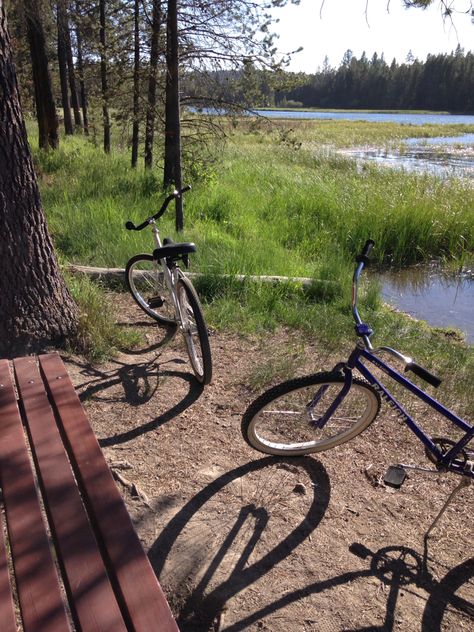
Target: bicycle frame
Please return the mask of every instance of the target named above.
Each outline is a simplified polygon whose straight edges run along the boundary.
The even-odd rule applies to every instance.
[[[156,273],[159,274],[159,269],[161,266],[166,284],[170,292],[177,317],[179,318],[179,323],[182,328],[183,317],[179,303],[176,294],[176,287],[179,275],[177,266],[171,269],[169,268],[165,259],[156,260]],[[155,244],[155,248],[162,248],[162,243],[156,221],[153,219],[150,220],[150,224]]]
[[[438,468],[439,467],[474,479],[474,468],[458,458],[463,450],[474,437],[474,428],[452,412],[378,357],[376,353],[388,352],[409,366],[416,374],[411,358],[407,358],[390,347],[373,348],[369,338],[373,332],[369,326],[362,321],[357,308],[358,288],[359,279],[365,266],[368,262],[368,257],[374,245],[374,241],[369,239],[366,243],[361,254],[356,259],[357,265],[353,278],[352,301],[352,312],[359,340],[346,363],[337,364],[334,370],[342,370],[345,377],[341,390],[326,412],[318,419],[310,421],[317,427],[322,428],[334,413],[352,386],[352,373],[356,369],[378,393],[381,397],[435,457]],[[464,436],[444,454],[382,383],[372,373],[362,360],[371,363],[453,424],[465,432]],[[418,366],[418,375],[426,374],[429,382],[436,385],[439,380],[425,371],[420,372],[421,367]],[[322,397],[326,387],[322,387],[316,394],[308,408]]]
[[[377,351],[393,351],[388,348],[383,348],[373,351],[358,345],[351,354],[347,363],[335,368],[342,368],[345,378],[343,386],[334,401],[323,416],[314,422],[316,426],[323,427],[341,403],[351,387],[353,370],[357,370],[371,385],[409,428],[435,456],[439,466],[453,472],[474,478],[474,470],[465,468],[464,460],[457,458],[470,441],[474,438],[474,426],[470,425],[427,394],[409,380],[401,375],[389,365],[376,356]],[[466,433],[464,435],[445,455],[389,391],[372,373],[365,365],[362,359],[374,365],[429,406],[442,415]],[[314,401],[320,397],[322,393],[317,392]]]

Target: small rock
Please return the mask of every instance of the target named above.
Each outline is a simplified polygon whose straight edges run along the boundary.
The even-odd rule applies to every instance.
[[[307,490],[305,485],[301,483],[297,483],[293,489],[293,492],[300,495],[305,495],[307,494]]]

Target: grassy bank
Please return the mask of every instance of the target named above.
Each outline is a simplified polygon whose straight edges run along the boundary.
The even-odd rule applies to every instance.
[[[206,169],[186,198],[184,234],[176,236],[172,211],[161,221],[162,234],[197,242],[198,252],[193,258],[193,268],[208,275],[198,284],[212,325],[251,333],[282,325],[301,330],[334,348],[344,346],[352,336],[349,302],[353,258],[369,236],[376,240],[375,259],[400,265],[438,258],[458,260],[474,252],[474,192],[471,185],[457,180],[446,180],[368,167],[363,169],[336,154],[333,147],[398,142],[407,135],[407,126],[339,121],[283,123],[277,126],[244,121],[234,128],[226,148],[215,165]],[[158,209],[161,199],[161,171],[146,172],[130,170],[128,153],[116,152],[109,156],[81,138],[64,140],[59,152],[34,155],[41,178],[42,195],[52,233],[61,255],[70,262],[120,267],[135,253],[149,251],[152,245],[150,232],[130,233],[123,228],[126,219],[140,221]],[[456,386],[473,380],[473,351],[394,313],[381,309],[376,288],[368,285],[363,310],[379,335],[378,340],[405,349],[431,367],[442,366],[445,374],[457,375]],[[235,274],[308,276],[319,280],[306,292],[291,282],[277,287],[215,279],[215,274]],[[459,134],[459,127],[429,126],[409,129],[409,135],[424,135]]]
[[[186,197],[185,237],[196,239],[200,246],[197,260],[200,271],[257,274],[319,275],[322,262],[328,262],[328,253],[344,260],[354,255],[369,235],[377,241],[376,259],[399,265],[428,260],[434,257],[457,258],[474,249],[473,190],[471,184],[368,167],[360,171],[352,160],[337,155],[328,145],[359,144],[362,138],[379,143],[399,138],[401,126],[334,122],[329,125],[304,122],[291,131],[282,126],[277,129],[238,129],[211,174]],[[130,170],[128,154],[116,153],[106,157],[101,150],[77,137],[63,143],[60,152],[37,155],[37,164],[42,175],[42,194],[57,247],[72,261],[102,265],[122,265],[133,253],[151,247],[148,232],[129,234],[122,226],[127,219],[141,220],[156,209],[160,202],[160,171],[147,172]],[[164,231],[173,234],[173,218],[170,212],[163,220]]]

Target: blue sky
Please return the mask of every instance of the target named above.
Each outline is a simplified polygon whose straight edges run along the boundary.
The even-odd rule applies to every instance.
[[[429,53],[451,52],[459,44],[466,50],[474,50],[474,26],[468,16],[459,14],[453,17],[454,26],[447,20],[443,21],[438,3],[426,10],[404,8],[400,0],[333,0],[302,0],[299,6],[292,5],[274,11],[281,21],[274,28],[279,35],[278,46],[283,53],[303,46],[304,50],[295,56],[289,68],[294,71],[315,72],[327,55],[332,66],[338,67],[346,50],[350,48],[358,58],[364,50],[370,58],[374,52],[383,53],[388,64],[395,57],[399,63],[404,62],[409,51],[420,60],[424,60]],[[456,0],[456,7],[469,8],[469,0]]]

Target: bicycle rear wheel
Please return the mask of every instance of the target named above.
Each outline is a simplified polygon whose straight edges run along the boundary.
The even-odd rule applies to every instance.
[[[181,277],[177,284],[177,296],[182,317],[182,331],[186,343],[188,354],[193,370],[198,381],[204,385],[209,384],[212,378],[212,361],[208,333],[199,299],[193,286],[187,278]]]
[[[241,427],[244,438],[251,447],[268,454],[296,456],[327,450],[350,440],[359,434],[371,424],[379,412],[381,402],[379,394],[365,381],[354,378],[351,388],[333,415],[321,429],[314,424],[327,410],[342,388],[345,379],[340,373],[328,372],[294,379],[275,386],[263,394],[249,406],[243,417]]]
[[[160,263],[148,254],[138,254],[129,260],[126,266],[125,275],[127,286],[132,296],[138,305],[142,308],[144,312],[157,321],[166,325],[172,325],[176,324],[176,318],[175,309],[171,294],[165,282],[164,275]]]

